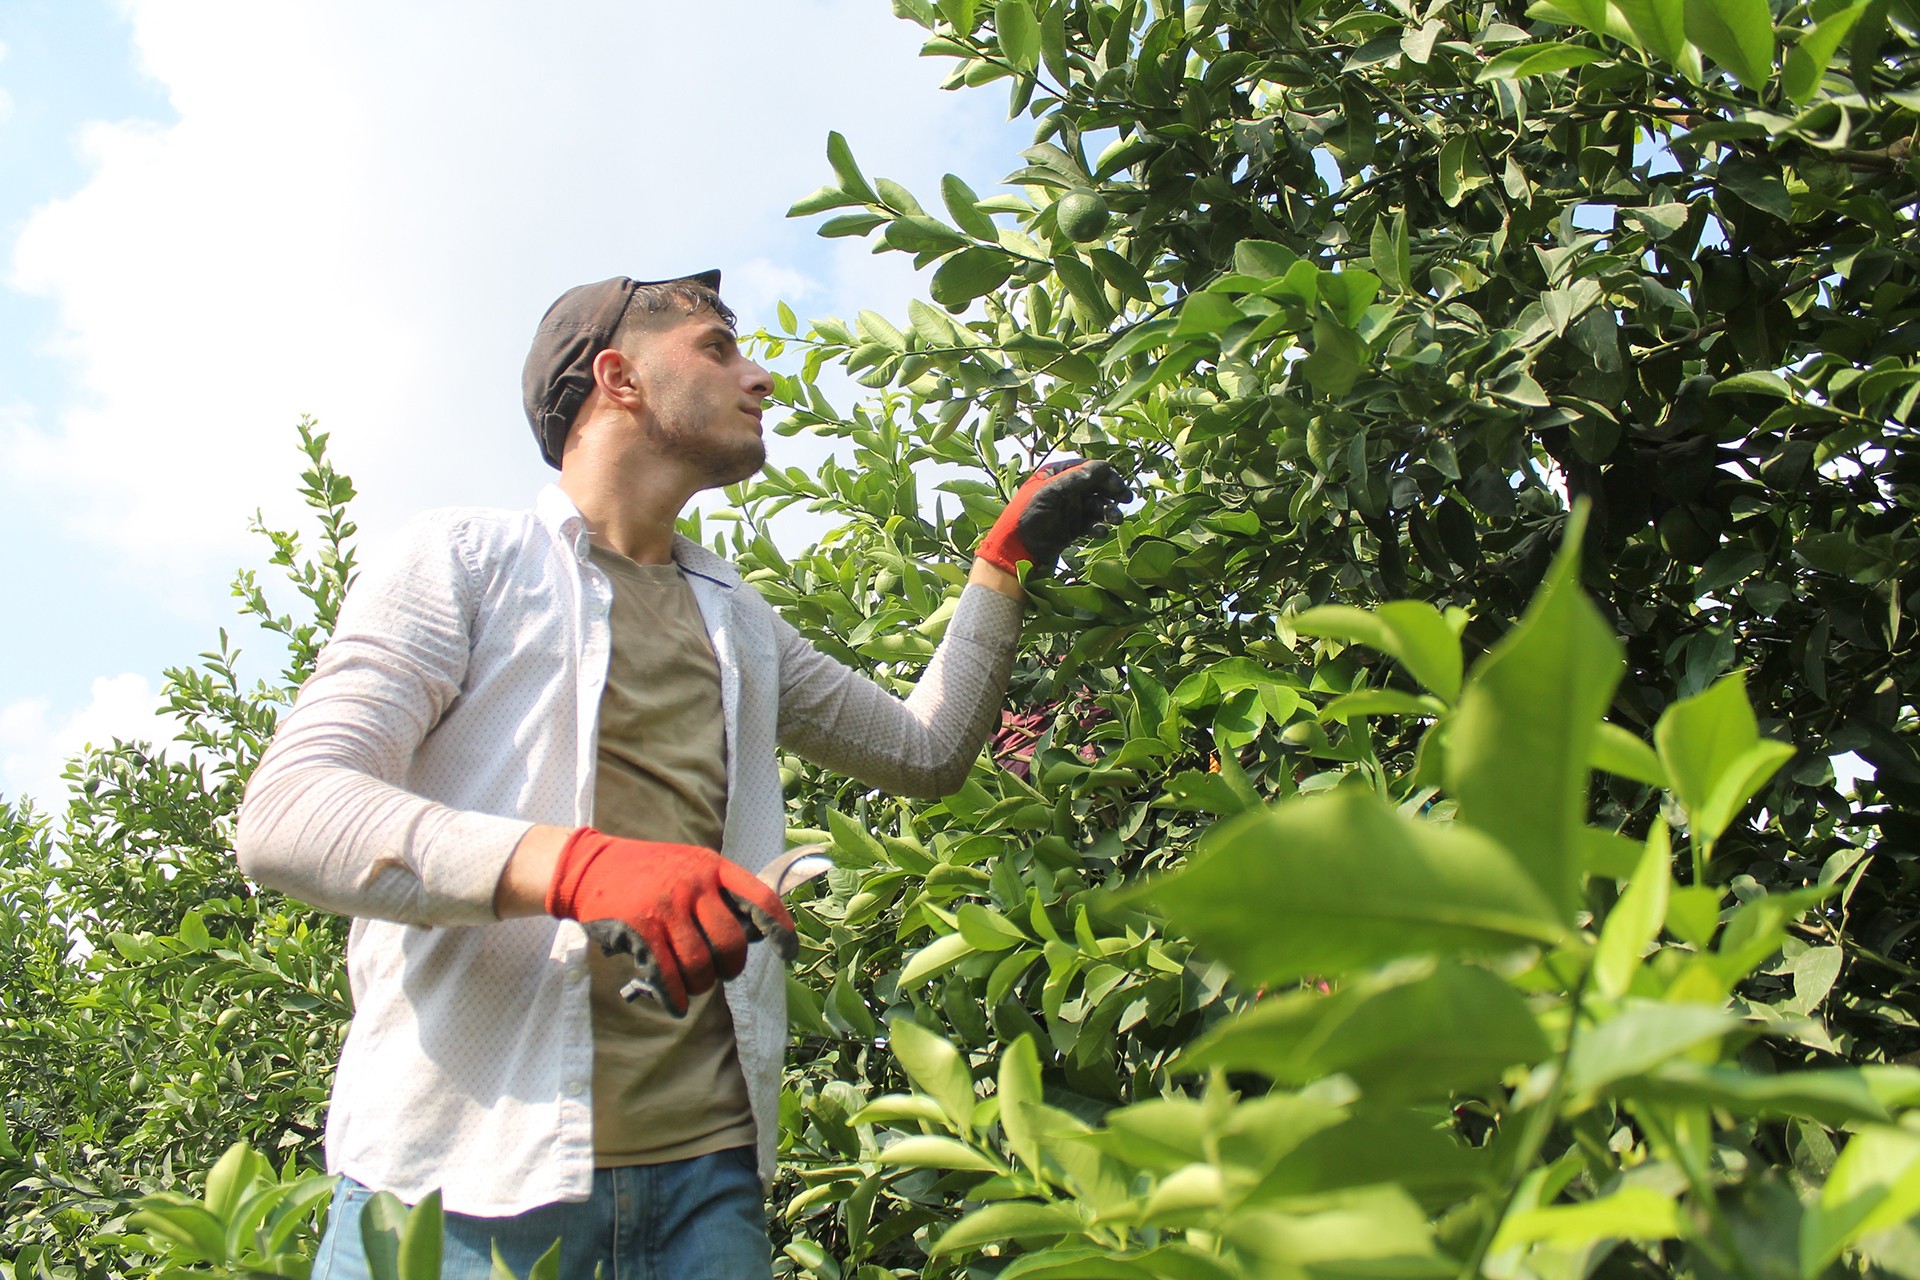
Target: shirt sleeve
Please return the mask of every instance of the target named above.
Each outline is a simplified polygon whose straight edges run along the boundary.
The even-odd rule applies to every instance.
[[[493,897],[501,870],[532,822],[452,809],[403,789],[415,750],[462,691],[476,610],[477,578],[457,520],[430,512],[410,523],[392,547],[366,565],[347,594],[331,639],[248,783],[234,841],[240,866],[253,880],[313,905],[343,914],[425,925],[482,923],[494,921]]]
[[[969,584],[940,644],[910,696],[903,700],[813,646],[782,618],[777,620],[781,674],[779,744],[827,767],[894,794],[931,798],[950,794],[962,785],[1000,713],[1020,631],[1022,603],[989,588]]]

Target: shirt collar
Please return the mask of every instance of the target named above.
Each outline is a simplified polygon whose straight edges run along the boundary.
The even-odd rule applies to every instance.
[[[542,523],[561,546],[569,548],[580,561],[586,560],[590,552],[590,539],[584,518],[568,495],[554,483],[541,488],[536,500],[535,511]],[[740,579],[737,569],[729,562],[703,546],[677,533],[673,545],[673,558],[682,569],[728,588],[738,586]]]

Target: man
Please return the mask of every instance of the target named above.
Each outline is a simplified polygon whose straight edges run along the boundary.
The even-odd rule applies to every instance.
[[[356,1013],[337,1074],[327,1130],[328,1170],[342,1176],[314,1280],[365,1276],[358,1216],[377,1189],[411,1203],[440,1188],[449,1217],[445,1276],[488,1276],[494,1250],[521,1276],[559,1238],[563,1274],[728,1279],[770,1275],[762,1181],[771,1177],[786,1023],[779,946],[792,947],[791,917],[753,874],[785,847],[776,744],[896,793],[938,796],[959,787],[998,713],[1019,629],[1022,560],[1044,572],[1069,540],[1114,519],[1127,489],[1105,463],[1055,464],[1028,480],[983,544],[958,610],[911,698],[901,701],[812,648],[716,555],[674,534],[674,520],[695,492],[751,477],[765,460],[760,421],[771,378],[740,352],[715,271],[665,282],[604,281],[565,293],[542,319],[522,379],[527,412],[546,461],[561,472],[529,511],[454,509],[426,513],[356,579],[329,644],[250,782],[235,843],[243,869],[260,882],[354,919],[348,954]],[[620,998],[643,957],[660,1001]],[[586,923],[628,955],[590,947]],[[743,918],[777,945],[751,947]]]

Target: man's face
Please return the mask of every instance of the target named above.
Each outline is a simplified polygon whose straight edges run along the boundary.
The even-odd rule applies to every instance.
[[[772,388],[768,372],[741,354],[734,332],[712,312],[702,309],[688,316],[669,312],[641,330],[624,345],[646,395],[657,452],[689,466],[710,487],[734,483],[757,474],[766,457],[761,422],[764,403]]]

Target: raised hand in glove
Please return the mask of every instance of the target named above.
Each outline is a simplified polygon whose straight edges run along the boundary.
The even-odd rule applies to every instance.
[[[716,980],[736,978],[745,966],[749,941],[766,936],[787,961],[798,953],[793,921],[777,894],[744,869],[705,847],[625,839],[584,827],[574,832],[560,851],[545,903],[548,915],[580,921],[607,953],[625,952],[640,966],[641,985],[622,992],[630,999],[650,989],[674,1017],[685,1016],[690,997],[712,990]]]
[[[1081,537],[1103,532],[1120,518],[1119,504],[1133,495],[1116,470],[1104,460],[1063,459],[1043,466],[1022,484],[979,547],[977,557],[1017,577],[1019,560],[1031,563],[1030,577],[1042,577],[1052,572],[1064,547]]]

